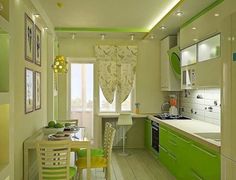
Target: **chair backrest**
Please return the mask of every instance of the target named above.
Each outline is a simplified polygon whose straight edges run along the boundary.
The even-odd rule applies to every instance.
[[[39,172],[39,180],[50,179],[65,180],[69,180],[70,157],[70,142],[68,141],[41,141],[37,143],[37,153]]]
[[[58,120],[56,121],[64,125],[66,123],[70,123],[72,125],[78,126],[79,125],[78,121],[80,120],[77,119],[66,119],[62,120]]]
[[[106,140],[108,137],[108,127],[112,127],[112,124],[108,122],[106,122],[105,125],[104,136],[104,138],[103,142],[104,140],[103,144],[103,148],[105,151],[107,144],[107,140]]]
[[[104,152],[104,155],[110,165],[111,161],[111,156],[113,143],[116,130],[112,127],[107,127],[107,135],[106,144],[106,148]]]

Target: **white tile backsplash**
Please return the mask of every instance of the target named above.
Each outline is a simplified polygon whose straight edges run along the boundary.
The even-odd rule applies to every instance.
[[[191,90],[186,90],[180,93],[180,110],[182,115],[188,116],[194,119],[205,121],[213,124],[220,125],[221,109],[220,93],[220,89],[218,88],[209,88],[205,89]]]

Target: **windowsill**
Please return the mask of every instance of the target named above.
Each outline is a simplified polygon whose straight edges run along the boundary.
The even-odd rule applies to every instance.
[[[97,115],[102,118],[118,118],[118,117],[120,113],[114,113],[116,112],[112,113],[107,113],[109,112],[105,113],[98,113]],[[132,117],[135,118],[144,118],[149,117],[147,116],[151,114],[139,114],[131,113]]]

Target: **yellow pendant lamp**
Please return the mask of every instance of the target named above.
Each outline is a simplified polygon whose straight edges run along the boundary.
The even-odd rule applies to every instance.
[[[55,73],[66,73],[68,70],[68,62],[67,62],[65,57],[60,55],[61,56],[56,56],[55,60],[54,61],[54,65],[53,63],[52,67]]]

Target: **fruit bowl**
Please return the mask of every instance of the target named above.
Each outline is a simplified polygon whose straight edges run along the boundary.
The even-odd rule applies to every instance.
[[[62,128],[56,128],[44,127],[43,129],[43,133],[46,135],[52,134],[56,134],[58,132],[63,132],[64,131],[64,127]]]

